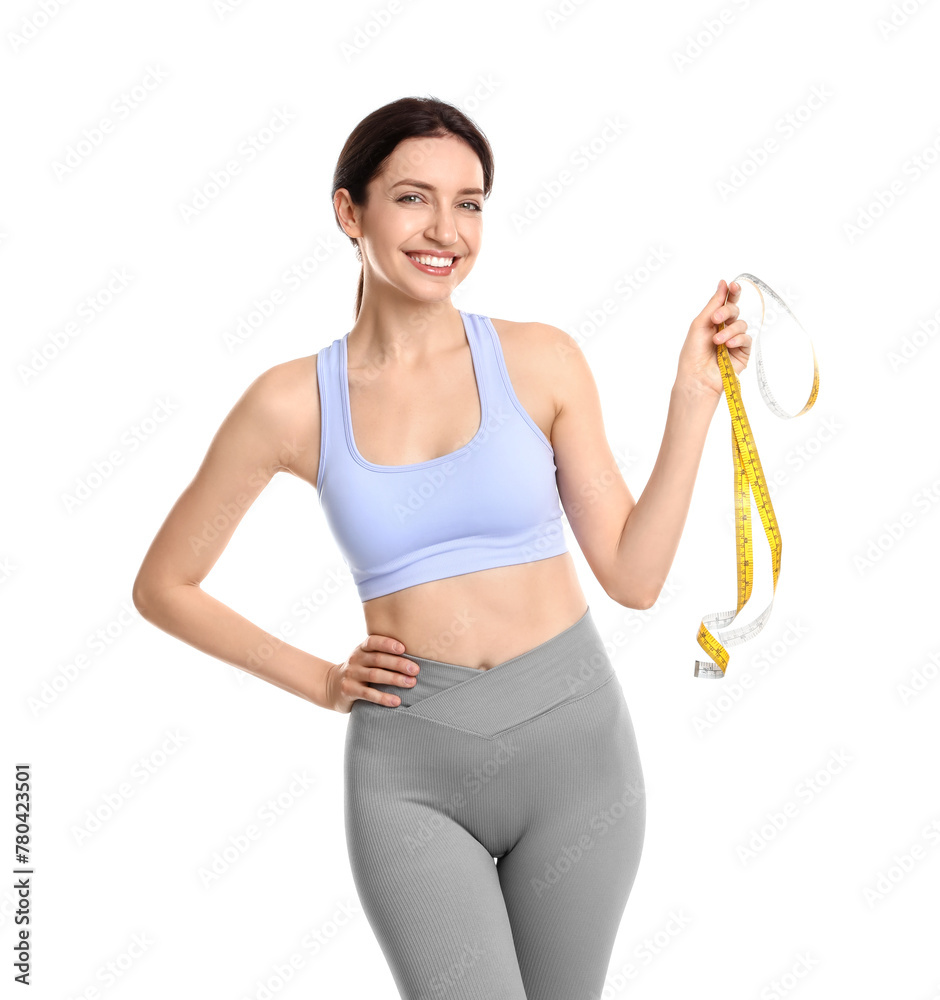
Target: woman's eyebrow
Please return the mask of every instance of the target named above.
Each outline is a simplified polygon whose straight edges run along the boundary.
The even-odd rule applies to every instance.
[[[398,181],[391,185],[392,188],[401,185],[408,185],[432,191],[438,190],[434,185],[424,182],[412,179],[404,179]],[[483,195],[483,190],[479,188],[463,188],[456,193],[460,195],[467,194],[472,194]]]

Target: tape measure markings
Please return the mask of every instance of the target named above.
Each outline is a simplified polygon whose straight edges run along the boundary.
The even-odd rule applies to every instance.
[[[725,342],[717,345],[717,359],[731,421],[734,480],[735,535],[737,578],[737,607],[735,611],[715,612],[703,617],[697,636],[697,642],[713,660],[695,660],[695,677],[723,678],[730,658],[726,648],[740,644],[757,635],[769,620],[781,568],[782,539],[753,436],[740,393],[740,383],[734,370]],[[727,629],[750,599],[753,583],[753,559],[751,505],[752,491],[772,554],[773,590],[770,603],[752,622],[734,629]],[[760,335],[765,314],[765,293],[782,307],[806,335],[805,330],[784,301],[765,283],[753,275],[742,272],[734,281],[746,280],[756,288],[761,301],[762,314],[758,332],[753,339],[756,352],[757,382],[764,402],[773,413],[782,419],[792,419],[810,410],[818,397],[819,377],[816,355],[810,339],[814,369],[813,385],[806,403],[796,414],[787,413],[779,404],[771,392],[761,352]],[[724,321],[717,329],[725,329]]]

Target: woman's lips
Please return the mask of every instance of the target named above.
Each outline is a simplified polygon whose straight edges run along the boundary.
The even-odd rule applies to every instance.
[[[406,251],[405,255],[415,267],[425,273],[435,275],[448,275],[452,272],[460,258],[459,256],[455,257],[452,264],[445,267],[436,267],[429,265],[423,264],[416,260]],[[439,256],[430,254],[426,255],[422,254],[421,256]],[[441,255],[444,256],[453,256],[451,255]]]

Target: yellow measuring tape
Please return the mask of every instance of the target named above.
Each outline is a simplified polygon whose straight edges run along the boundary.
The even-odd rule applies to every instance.
[[[773,604],[773,594],[767,608],[750,624],[733,629],[727,629],[748,601],[752,592],[753,566],[751,517],[751,490],[755,494],[758,510],[772,554],[773,590],[775,595],[781,564],[782,540],[748,419],[741,398],[739,381],[731,362],[726,343],[716,344],[718,365],[731,418],[734,471],[734,491],[737,574],[737,608],[733,611],[711,613],[703,618],[697,636],[698,643],[713,660],[695,660],[695,677],[723,678],[730,657],[725,647],[743,643],[759,633],[769,619]],[[795,414],[788,413],[779,406],[770,390],[762,359],[759,337],[765,314],[764,293],[777,302],[802,330],[807,333],[784,301],[760,279],[744,272],[733,279],[740,284],[743,279],[753,285],[761,299],[761,322],[753,341],[756,352],[756,373],[761,395],[769,409],[784,420],[806,413],[814,404],[818,395],[819,375],[815,353],[810,340],[814,369],[813,383],[807,403]],[[709,627],[716,629],[717,637],[711,632]]]

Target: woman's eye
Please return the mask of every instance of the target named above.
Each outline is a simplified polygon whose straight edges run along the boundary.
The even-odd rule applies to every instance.
[[[481,212],[482,208],[476,203],[471,201],[462,203],[465,206],[471,206],[475,212]],[[420,200],[420,196],[413,194],[407,194],[397,199],[400,202],[410,198],[415,198]]]

